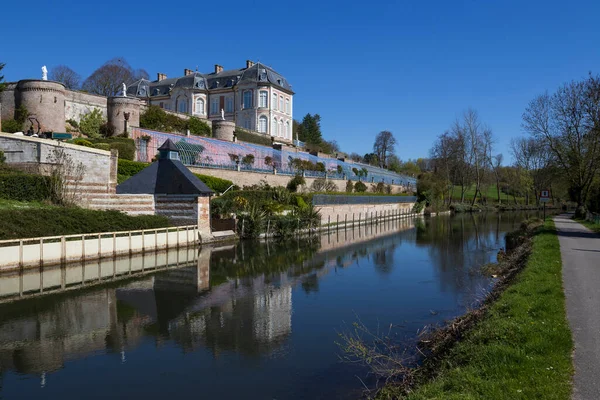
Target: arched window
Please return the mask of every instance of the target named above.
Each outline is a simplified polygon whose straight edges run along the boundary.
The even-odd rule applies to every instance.
[[[286,126],[285,133],[285,138],[290,139],[290,123],[288,120],[285,125]]]
[[[279,111],[283,113],[284,111],[285,113],[284,104],[284,100],[283,96],[280,96],[279,105]]]
[[[248,90],[243,93],[243,108],[245,109],[252,108],[252,91]]]
[[[273,110],[277,110],[277,94],[273,94],[272,97],[272,108]]]
[[[187,113],[188,111],[187,97],[182,96],[177,99],[177,111],[181,113]]]
[[[267,108],[268,104],[267,105],[268,97],[268,92],[266,91],[260,91],[259,96],[259,107],[266,108]]]
[[[282,137],[284,133],[283,128],[283,120],[280,120],[279,123],[278,132],[278,136]]]
[[[198,97],[197,99],[196,97],[195,108],[195,113],[200,115],[204,115],[205,113],[205,103],[203,99],[203,98]]]
[[[271,135],[272,136],[276,136],[278,132],[278,124],[276,119],[274,118],[272,122]]]
[[[266,116],[263,115],[259,117],[258,131],[261,133],[267,133],[267,128],[268,120]]]
[[[290,99],[288,98],[286,98],[286,113],[289,115],[291,113],[290,110]]]

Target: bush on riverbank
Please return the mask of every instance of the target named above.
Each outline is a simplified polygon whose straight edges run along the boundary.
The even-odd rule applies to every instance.
[[[569,399],[571,392],[571,377],[573,370],[571,359],[573,344],[565,313],[565,304],[561,275],[560,246],[551,220],[534,235],[532,252],[523,271],[519,272],[513,284],[498,296],[481,315],[474,327],[464,329],[459,326],[466,316],[453,321],[444,332],[452,332],[454,345],[426,365],[418,386],[408,394],[398,387],[389,385],[380,392],[378,397],[382,399],[403,398],[412,400],[423,399],[437,399],[518,398]]]
[[[55,207],[45,208],[9,209],[0,209],[0,240],[20,238],[66,235],[73,234],[148,229],[160,228],[169,226],[168,218],[161,216],[150,215],[144,216],[131,216],[115,211],[99,211],[77,208]]]

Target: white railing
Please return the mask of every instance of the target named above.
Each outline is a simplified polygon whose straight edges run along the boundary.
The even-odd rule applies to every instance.
[[[198,226],[194,225],[186,226],[127,231],[94,233],[6,240],[0,241],[0,270],[37,266],[51,265],[77,261],[98,259],[123,255],[130,255],[145,251],[166,249],[197,244],[199,240]]]

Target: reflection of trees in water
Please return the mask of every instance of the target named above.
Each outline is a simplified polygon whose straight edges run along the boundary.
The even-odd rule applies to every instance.
[[[417,246],[427,247],[431,262],[439,273],[442,290],[449,290],[477,295],[484,280],[475,270],[484,264],[495,261],[497,252],[504,244],[504,233],[517,229],[521,222],[528,217],[529,213],[466,213],[456,215],[452,217],[441,217],[426,219],[417,226]]]
[[[373,260],[375,267],[376,271],[384,275],[390,274],[394,266],[394,257],[396,246],[394,245],[387,248],[380,248],[376,250],[373,254]]]

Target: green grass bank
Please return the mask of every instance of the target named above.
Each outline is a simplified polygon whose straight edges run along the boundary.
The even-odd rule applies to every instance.
[[[577,219],[575,220],[585,226],[591,230],[595,232],[600,233],[600,224],[597,224],[592,221],[585,220],[581,219]]]
[[[553,222],[549,221],[534,235],[532,252],[523,270],[519,273],[514,281],[489,308],[485,316],[454,345],[443,359],[434,378],[416,387],[414,391],[403,398],[412,400],[423,399],[557,399],[565,400],[570,399],[573,368],[571,356],[573,347],[572,336],[566,319],[565,300],[562,284],[560,248]],[[379,399],[402,398],[392,386],[379,392]]]

